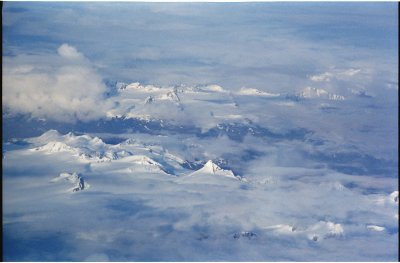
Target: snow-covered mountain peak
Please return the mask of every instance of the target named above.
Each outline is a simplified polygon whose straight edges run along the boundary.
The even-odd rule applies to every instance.
[[[86,134],[82,135],[76,135],[70,132],[69,133],[61,137],[63,138],[58,141],[63,141],[69,145],[71,145],[78,148],[84,146],[88,147],[93,147],[98,148],[105,147],[105,143],[98,137],[93,137],[89,135]]]
[[[130,167],[129,170],[134,173],[137,172],[144,172],[142,171],[151,172],[156,172],[154,173],[162,172],[166,174],[170,174],[163,166],[163,165],[149,157],[145,155],[133,155],[131,156],[125,157],[124,160],[129,162],[134,165]]]
[[[227,91],[222,88],[222,87],[218,85],[212,84],[213,85],[209,85],[200,87],[200,90],[206,91],[219,92],[225,92]]]
[[[304,98],[319,98],[333,100],[344,100],[345,98],[344,96],[332,93],[329,92],[323,89],[319,89],[314,87],[306,87],[306,88],[302,90],[302,92],[298,94],[299,97]]]
[[[243,95],[249,95],[262,96],[279,97],[280,95],[281,94],[277,94],[265,92],[259,90],[255,88],[248,88],[244,87],[239,90],[238,94]]]
[[[90,142],[96,145],[103,145],[104,143],[99,137],[95,137],[91,139]]]
[[[191,174],[192,175],[202,174],[213,175],[223,176],[240,180],[240,177],[235,176],[233,172],[231,170],[227,170],[223,169],[216,164],[211,160],[209,160],[202,168]]]
[[[385,227],[380,226],[376,225],[367,225],[366,228],[371,231],[373,231],[380,232],[385,231]]]
[[[316,224],[310,227],[305,231],[308,232],[308,237],[309,239],[314,241],[318,241],[322,238],[323,239],[327,239],[335,237],[341,236],[344,234],[344,230],[341,224],[339,224],[329,221],[321,221]]]
[[[61,152],[74,152],[75,150],[75,149],[62,142],[56,141],[51,141],[49,142],[43,146],[35,148],[32,150],[40,151],[44,151],[48,153]]]
[[[126,88],[127,84],[122,82],[117,82],[115,85],[116,89],[118,90],[122,90]]]
[[[215,174],[215,173],[224,169],[221,168],[211,160],[208,160],[206,164],[203,166],[202,171],[204,172],[211,173]]]
[[[147,165],[157,166],[161,167],[161,164],[160,164],[152,159],[144,155],[135,155],[131,157],[132,161],[138,164]]]
[[[180,98],[178,96],[176,91],[170,91],[165,94],[160,95],[158,98],[160,100],[167,100],[172,101],[176,103],[179,103],[180,102]]]
[[[56,130],[52,129],[47,131],[41,135],[37,137],[26,139],[27,142],[38,144],[46,144],[47,142],[54,141],[58,141],[62,134],[61,134]]]
[[[154,102],[155,100],[156,99],[152,96],[148,96],[145,100],[145,104],[150,104]]]
[[[126,91],[147,92],[156,92],[160,90],[161,88],[153,86],[154,85],[143,85],[138,82],[134,82],[129,84],[121,83],[117,83],[117,85],[116,86],[118,91],[122,92]]]
[[[395,191],[391,193],[389,197],[389,200],[391,200],[391,202],[399,204],[398,203],[398,201],[399,191]]]
[[[140,83],[139,82],[136,82],[129,84],[125,86],[125,89],[137,89],[141,87]]]
[[[67,152],[83,161],[90,161],[101,162],[114,160],[125,156],[129,156],[130,153],[122,151],[118,151],[119,149],[114,150],[113,148],[103,142],[100,138],[96,137],[92,137],[88,135],[82,135],[78,136],[73,134],[71,132],[65,135],[61,135],[54,138],[55,132],[47,133],[39,137],[28,139],[38,145],[40,145],[30,150],[31,151],[39,151],[48,154],[52,153]],[[53,136],[46,136],[50,134]]]
[[[81,174],[75,173],[77,172],[72,173],[68,173],[65,172],[61,173],[60,172],[59,176],[51,180],[51,182],[67,181],[75,186],[68,190],[70,192],[75,192],[87,189],[91,186],[84,180],[84,179]]]

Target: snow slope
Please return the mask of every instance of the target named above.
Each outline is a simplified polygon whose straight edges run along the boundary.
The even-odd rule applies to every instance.
[[[345,100],[345,98],[344,96],[332,93],[329,92],[323,89],[314,88],[310,87],[306,87],[302,92],[297,95],[302,98],[312,99],[319,98],[331,100]]]
[[[30,236],[42,240],[51,239],[53,243],[64,247],[68,244],[67,252],[51,252],[49,259],[80,260],[98,258],[99,253],[110,260],[132,260],[215,260],[217,254],[221,260],[321,260],[333,258],[339,260],[394,259],[397,251],[398,221],[398,192],[393,189],[396,178],[377,178],[380,187],[370,193],[371,186],[377,186],[373,175],[351,175],[320,167],[307,168],[272,165],[267,155],[243,155],[248,165],[239,175],[231,170],[239,169],[234,164],[233,152],[239,143],[225,138],[209,139],[183,138],[179,135],[163,136],[152,136],[132,134],[120,143],[108,144],[97,136],[89,135],[62,134],[55,131],[49,131],[38,137],[26,139],[30,143],[21,148],[8,151],[4,168],[5,176],[5,237],[7,242],[22,244],[21,239]],[[79,154],[104,155],[108,152],[113,153],[115,157],[104,161],[94,158],[81,159]],[[40,251],[45,251],[48,243],[34,240],[33,245]],[[19,232],[14,226],[25,227],[24,233]],[[369,255],[364,254],[364,247],[369,247]],[[173,252],[176,247],[182,248],[179,253]],[[326,251],[322,254],[315,246]],[[21,256],[26,254],[22,250],[18,250]]]
[[[202,168],[191,174],[189,175],[192,176],[204,174],[207,175],[212,175],[223,176],[236,179],[236,178],[232,171],[228,170],[225,170],[221,168],[217,165],[211,160],[208,160],[207,162]]]

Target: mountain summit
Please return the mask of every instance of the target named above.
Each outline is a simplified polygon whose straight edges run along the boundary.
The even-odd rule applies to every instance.
[[[190,176],[202,174],[210,175],[214,175],[223,176],[236,179],[240,179],[239,177],[235,176],[233,172],[231,170],[227,170],[223,169],[216,164],[211,160],[208,160],[206,164],[200,169],[190,175]]]

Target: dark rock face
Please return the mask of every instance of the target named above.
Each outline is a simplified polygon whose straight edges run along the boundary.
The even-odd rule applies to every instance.
[[[243,232],[235,233],[233,236],[234,239],[238,239],[243,238],[253,239],[257,237],[257,234],[253,232],[249,232],[245,231]]]
[[[77,185],[73,190],[73,192],[78,192],[76,191],[84,190],[85,188],[85,184],[84,180],[80,175],[79,177],[79,181]]]

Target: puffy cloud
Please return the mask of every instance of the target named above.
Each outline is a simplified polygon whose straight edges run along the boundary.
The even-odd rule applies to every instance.
[[[314,75],[310,77],[310,81],[311,80],[315,82],[320,82],[324,81],[325,82],[329,82],[331,79],[333,75],[331,74],[333,73],[326,72],[318,75]]]
[[[76,48],[67,44],[62,44],[57,50],[58,54],[63,57],[65,58],[72,59],[78,59],[83,58],[83,55],[76,50]]]
[[[104,116],[104,111],[108,104],[103,98],[103,93],[107,90],[101,78],[83,55],[73,47],[63,43],[58,49],[58,55],[21,55],[17,56],[12,59],[7,58],[4,60],[3,73],[3,108],[12,113],[17,113],[30,114],[34,117],[44,118],[61,121],[73,122],[79,119],[84,121],[97,118]]]
[[[357,69],[352,68],[345,70],[339,70],[337,69],[319,74],[311,76],[310,77],[309,79],[312,81],[317,82],[329,82],[333,79],[345,79],[349,77],[352,77],[361,72],[361,69]]]

